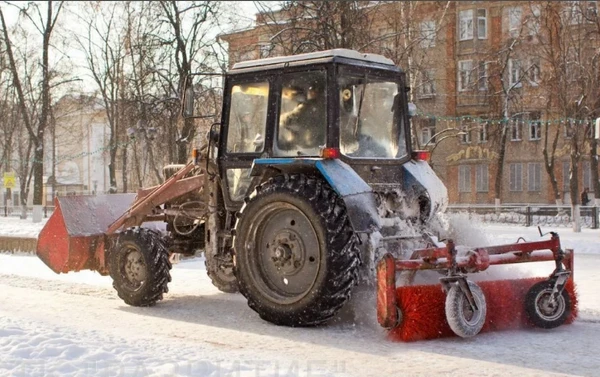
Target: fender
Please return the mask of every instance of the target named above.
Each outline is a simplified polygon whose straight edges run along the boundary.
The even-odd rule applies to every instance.
[[[368,233],[378,231],[381,227],[374,194],[370,186],[348,165],[341,160],[333,159],[309,158],[264,158],[254,160],[251,172],[251,176],[262,176],[269,168],[273,168],[284,173],[292,173],[306,171],[318,171],[322,177],[326,180],[336,193],[341,197],[345,204],[350,222],[355,232],[360,233]]]
[[[445,185],[436,174],[427,162],[411,160],[403,165],[404,172],[403,176],[404,178],[403,186],[406,191],[410,190],[418,196],[422,195],[428,197],[431,203],[428,214],[429,218],[438,212],[444,212],[448,203],[448,196],[447,189]]]

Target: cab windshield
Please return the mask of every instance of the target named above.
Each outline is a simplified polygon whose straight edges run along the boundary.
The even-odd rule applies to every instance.
[[[367,75],[357,76],[344,75],[343,70],[338,80],[340,103],[340,150],[344,155],[354,158],[366,158],[399,159],[407,156],[407,149],[405,136],[404,115],[401,111],[402,103],[400,99],[399,80],[371,77]]]

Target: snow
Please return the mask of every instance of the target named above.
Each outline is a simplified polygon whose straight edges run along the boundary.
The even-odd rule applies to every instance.
[[[547,331],[535,329],[482,334],[470,339],[457,338],[409,343],[395,343],[386,339],[384,330],[376,326],[374,301],[367,291],[359,289],[336,321],[318,328],[289,328],[275,326],[262,320],[248,307],[242,296],[219,293],[206,276],[202,258],[185,260],[174,266],[169,294],[153,308],[138,308],[127,306],[118,299],[109,278],[90,271],[56,275],[33,255],[0,254],[0,376],[315,376],[595,376],[600,365],[600,356],[597,351],[600,337],[600,273],[600,251],[597,247],[600,231],[585,229],[580,234],[561,228],[559,232],[564,246],[575,249],[575,277],[580,297],[580,317],[574,324]],[[540,239],[537,229],[502,225],[479,225],[455,220],[455,233],[464,239],[491,244],[513,243],[522,235],[528,240]],[[42,225],[16,218],[0,218],[0,235],[36,236]],[[533,268],[531,263],[529,268],[542,275],[550,273],[548,267]]]
[[[42,219],[42,222],[37,223],[33,223],[31,218],[25,219],[21,219],[18,217],[11,216],[7,217],[0,217],[0,236],[5,237],[13,237],[36,238],[48,219],[46,218]]]

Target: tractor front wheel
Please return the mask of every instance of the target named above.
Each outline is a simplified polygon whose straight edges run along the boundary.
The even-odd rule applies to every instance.
[[[205,265],[207,272],[207,274],[211,280],[212,284],[222,292],[227,293],[238,293],[238,286],[237,279],[233,271],[233,261],[231,255],[212,255],[207,251],[205,254]]]
[[[170,272],[171,266],[169,255],[162,236],[158,232],[148,229],[135,227],[126,230],[119,235],[115,245],[110,251],[108,258],[110,276],[113,280],[113,286],[122,300],[126,303],[133,306],[151,306],[163,298],[163,293],[168,292],[168,284],[171,280]]]
[[[320,179],[298,174],[275,177],[258,187],[242,209],[236,227],[234,242],[236,263],[235,268],[240,291],[247,299],[248,305],[264,319],[277,325],[294,326],[308,326],[320,324],[333,316],[348,300],[357,281],[360,261],[356,235],[350,225],[343,202],[327,183]]]

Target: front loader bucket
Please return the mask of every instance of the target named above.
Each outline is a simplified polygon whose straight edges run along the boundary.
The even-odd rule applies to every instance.
[[[36,252],[39,258],[56,273],[63,273],[88,269],[100,271],[104,269],[103,255],[101,261],[94,257],[98,244],[103,245],[103,237],[108,227],[128,209],[135,198],[136,194],[113,194],[109,195],[81,196],[72,196],[56,197],[55,202],[55,210],[39,234]]]

